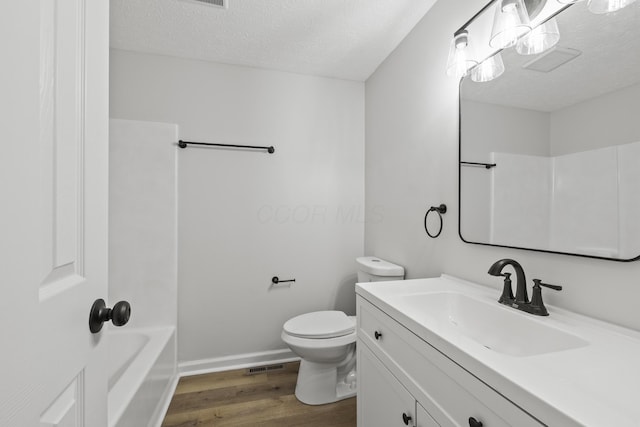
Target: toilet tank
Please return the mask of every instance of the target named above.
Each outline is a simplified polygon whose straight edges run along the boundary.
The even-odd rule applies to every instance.
[[[397,265],[373,256],[368,256],[366,257],[359,257],[355,260],[358,266],[358,282],[372,282],[383,281],[404,280],[404,268]]]

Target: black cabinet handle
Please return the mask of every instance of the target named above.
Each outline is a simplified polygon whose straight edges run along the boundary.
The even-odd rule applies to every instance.
[[[469,426],[472,427],[482,427],[483,425],[484,424],[480,421],[477,421],[475,418],[471,417],[470,417],[468,421],[469,421]]]
[[[382,333],[381,333],[377,331],[375,331],[374,334],[375,339],[378,340],[382,337]]]
[[[403,421],[405,425],[409,425],[412,419],[412,417],[407,415],[406,413],[403,413],[402,416]]]
[[[97,299],[91,307],[89,321],[90,331],[95,334],[101,330],[104,322],[111,321],[114,326],[123,326],[129,321],[131,310],[130,304],[126,301],[121,301],[115,304],[112,309],[107,307],[103,299]]]

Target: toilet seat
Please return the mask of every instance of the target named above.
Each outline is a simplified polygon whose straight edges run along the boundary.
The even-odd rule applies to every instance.
[[[356,342],[357,338],[357,332],[354,330],[353,332],[339,337],[322,339],[297,337],[289,334],[285,331],[282,331],[281,338],[287,345],[291,346],[302,347],[308,349],[324,349],[352,344]]]
[[[320,339],[335,338],[352,334],[355,330],[356,323],[353,317],[349,317],[343,311],[319,311],[303,314],[295,317],[285,322],[283,329],[285,333],[293,337],[312,339]]]

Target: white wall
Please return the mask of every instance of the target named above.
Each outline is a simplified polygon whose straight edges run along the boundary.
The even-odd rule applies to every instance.
[[[640,142],[640,120],[638,120],[638,111],[640,111],[640,83],[563,109],[552,112],[550,117],[551,137],[551,155],[559,155],[636,142]]]
[[[461,124],[462,151],[460,160],[472,162],[495,163],[490,154],[496,152],[536,156],[549,156],[549,114],[532,110],[477,102],[463,99],[461,103],[465,119]],[[472,167],[468,166],[461,169],[461,179],[465,184],[461,190],[461,205],[468,207],[463,209],[461,234],[467,242],[488,242],[497,236],[505,236],[500,232],[489,226],[496,214],[504,218],[528,208],[528,206],[518,206],[516,211],[508,210],[491,213],[492,183],[493,174],[499,173],[498,169],[488,170],[482,167]],[[502,169],[516,166],[501,163],[498,167]],[[480,83],[465,81],[464,85]],[[512,235],[513,241],[519,237]],[[529,181],[535,187],[537,183]],[[511,226],[506,228],[512,230]]]
[[[494,287],[498,298],[502,281],[485,273],[493,262],[501,258],[512,257],[521,262],[529,279],[538,278],[565,286],[563,292],[545,292],[546,302],[624,325],[640,329],[640,322],[635,301],[640,297],[640,262],[626,263],[466,244],[461,241],[457,233],[458,199],[458,82],[445,76],[445,69],[449,43],[454,31],[486,3],[482,0],[440,0],[403,42],[366,83],[366,208],[375,206],[384,210],[384,217],[378,221],[367,221],[365,229],[365,251],[407,266],[408,278],[432,276],[445,272]],[[442,235],[437,240],[429,239],[422,229],[421,223],[426,207],[442,202],[449,206]]]
[[[627,204],[618,200],[618,186],[626,184],[620,179],[627,174],[620,173],[618,165],[618,149],[611,147],[553,157],[552,176],[553,182],[550,239],[550,247],[562,252],[591,253],[600,256],[628,259],[639,254],[620,253],[618,234],[618,209],[627,209]]]
[[[534,110],[504,106],[467,100],[462,100],[462,109],[465,119],[462,123],[462,161],[490,162],[489,153],[498,152],[537,156],[550,156],[550,114]],[[464,84],[481,84],[468,81]]]
[[[280,340],[281,326],[288,318],[308,311],[337,308],[353,313],[355,309],[355,257],[363,254],[364,226],[364,83],[353,82],[113,50],[111,58],[111,117],[177,123],[180,127],[180,138],[185,140],[275,146],[275,154],[193,147],[179,151],[179,360],[185,365],[196,360],[195,366],[211,366],[224,357],[256,352],[277,351],[286,347]],[[296,278],[291,286],[271,287],[271,277],[276,275],[283,279]]]
[[[116,301],[125,300],[131,304],[132,314],[128,328],[157,326],[177,326],[177,186],[176,152],[173,145],[178,132],[177,125],[124,120],[110,120],[109,165],[109,302],[111,307]]]
[[[498,166],[491,170],[492,179],[491,188],[491,212],[490,227],[484,227],[491,230],[491,236],[489,240],[476,240],[473,242],[488,242],[505,246],[527,246],[540,249],[549,249],[551,219],[551,206],[553,206],[553,169],[551,160],[547,157],[505,153],[494,153],[493,160]],[[472,206],[461,204],[463,212],[467,215],[473,215],[474,210]],[[463,181],[463,188],[468,185],[467,181]],[[463,227],[465,216],[462,220]]]

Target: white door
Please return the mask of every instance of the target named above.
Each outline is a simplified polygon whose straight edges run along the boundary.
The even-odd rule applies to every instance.
[[[104,333],[91,335],[88,324],[89,311],[94,300],[107,296],[108,104],[108,0],[3,0],[0,4],[0,195],[0,427],[58,426],[106,427],[106,385]]]

